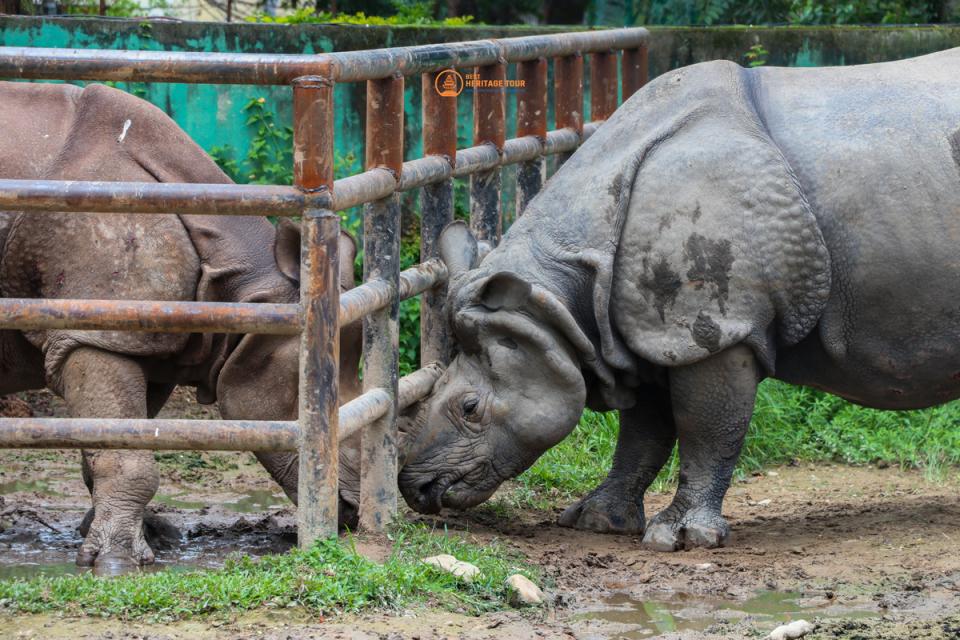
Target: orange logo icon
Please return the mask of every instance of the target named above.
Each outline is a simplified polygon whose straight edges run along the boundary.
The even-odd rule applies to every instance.
[[[440,96],[445,97],[457,97],[463,90],[465,85],[464,80],[460,73],[453,69],[447,69],[437,74],[435,78],[435,89]]]

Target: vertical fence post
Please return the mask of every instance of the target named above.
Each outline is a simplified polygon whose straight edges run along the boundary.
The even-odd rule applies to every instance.
[[[299,398],[298,542],[302,548],[310,547],[317,538],[336,536],[338,523],[338,438],[339,286],[338,251],[339,217],[331,211],[308,203],[303,212],[301,224],[301,274],[300,296],[303,319],[300,347]],[[294,184],[308,194],[331,193],[333,182],[333,84],[330,79],[318,76],[296,78],[293,84],[294,130]]]
[[[618,89],[617,78],[617,56],[615,51],[593,53],[590,57],[590,79],[591,105],[590,120],[594,122],[606,120],[616,110]]]
[[[578,53],[573,55],[556,58],[554,62],[555,124],[556,129],[565,128],[573,130],[577,135],[582,137],[583,125],[583,109],[584,105],[583,94],[583,57]],[[572,152],[557,155],[558,166],[567,160]]]
[[[451,167],[455,166],[457,145],[457,88],[444,90],[444,82],[449,81],[455,87],[458,77],[452,69],[439,72],[422,74],[422,135],[425,156],[440,156],[446,158]],[[423,187],[421,198],[421,235],[420,258],[422,262],[439,256],[437,243],[440,233],[454,218],[454,182],[452,177]],[[452,345],[443,311],[448,287],[444,284],[423,293],[420,316],[421,330],[420,353],[421,364],[436,362],[448,364],[452,357]]]
[[[396,415],[399,337],[398,326],[400,255],[400,217],[399,194],[394,193],[387,197],[364,205],[364,281],[379,280],[389,282],[393,288],[392,301],[388,306],[365,317],[363,321],[363,391],[367,392],[377,388],[385,389],[393,399],[392,407],[379,419],[368,426],[362,434],[360,489],[360,526],[367,531],[381,532],[396,515],[398,462]],[[392,77],[367,82],[365,168],[389,171],[399,181],[403,163],[404,77],[398,73]]]
[[[622,102],[626,101],[648,81],[648,48],[645,44],[638,48],[623,50],[622,55]]]
[[[501,154],[505,143],[505,97],[506,63],[502,61],[495,64],[476,68],[477,84],[474,88],[474,145],[492,144]],[[492,169],[475,173],[470,176],[471,197],[470,226],[477,239],[486,242],[493,248],[498,244],[502,233],[501,210],[501,169],[498,165]]]
[[[537,137],[542,149],[546,140],[547,124],[547,63],[545,58],[519,63],[518,68],[518,78],[521,82],[518,95],[517,118],[517,137],[532,136]],[[520,163],[517,170],[516,215],[521,215],[529,202],[540,190],[545,178],[545,157],[541,154],[537,159]]]

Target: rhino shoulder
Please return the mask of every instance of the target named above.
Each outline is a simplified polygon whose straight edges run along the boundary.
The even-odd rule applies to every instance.
[[[614,273],[612,311],[615,323],[633,352],[660,366],[690,364],[743,341],[753,348],[764,366],[772,373],[777,346],[795,344],[814,328],[827,301],[830,285],[830,258],[820,230],[800,184],[781,151],[767,133],[752,103],[743,68],[728,65],[704,65],[700,71],[716,69],[739,76],[741,85],[719,79],[720,73],[698,73],[706,87],[687,92],[700,102],[686,103],[688,118],[643,159],[632,185]]]

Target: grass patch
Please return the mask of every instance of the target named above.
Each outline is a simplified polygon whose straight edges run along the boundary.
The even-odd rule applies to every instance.
[[[960,401],[918,411],[884,411],[863,408],[822,392],[790,385],[774,380],[766,380],[760,386],[755,412],[736,473],[743,475],[770,465],[785,464],[794,460],[839,462],[860,465],[884,462],[907,469],[923,469],[930,479],[941,479],[949,468],[960,465]],[[544,494],[568,500],[582,496],[602,481],[610,468],[619,428],[617,413],[599,413],[587,410],[573,433],[539,459],[534,466],[518,478],[520,493],[516,499],[536,507],[542,501]],[[675,482],[679,466],[675,452],[651,489],[661,492]]]
[[[392,530],[393,552],[382,565],[359,555],[352,545],[354,539],[321,541],[308,551],[295,550],[283,555],[229,560],[223,569],[182,572],[169,571],[104,579],[87,574],[0,582],[0,610],[27,613],[58,611],[70,614],[140,618],[168,621],[201,615],[269,607],[302,607],[324,615],[374,608],[398,609],[411,604],[428,604],[472,614],[504,608],[508,594],[503,583],[510,574],[519,572],[537,581],[537,571],[524,563],[522,559],[496,542],[478,545],[444,531],[437,532],[423,525],[401,523]],[[420,562],[422,558],[446,552],[480,567],[481,574],[468,583]]]

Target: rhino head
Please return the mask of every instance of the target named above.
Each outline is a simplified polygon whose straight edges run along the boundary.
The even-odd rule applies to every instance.
[[[450,272],[450,289],[446,309],[460,351],[437,382],[430,397],[418,407],[415,432],[407,435],[404,447],[405,461],[399,479],[401,492],[409,505],[419,512],[434,513],[442,507],[467,508],[487,500],[502,482],[523,472],[544,452],[569,434],[577,423],[586,402],[586,388],[572,336],[579,332],[570,314],[551,293],[507,271],[496,271],[486,266],[477,269],[477,243],[462,221],[449,225],[440,238],[440,253]]]

